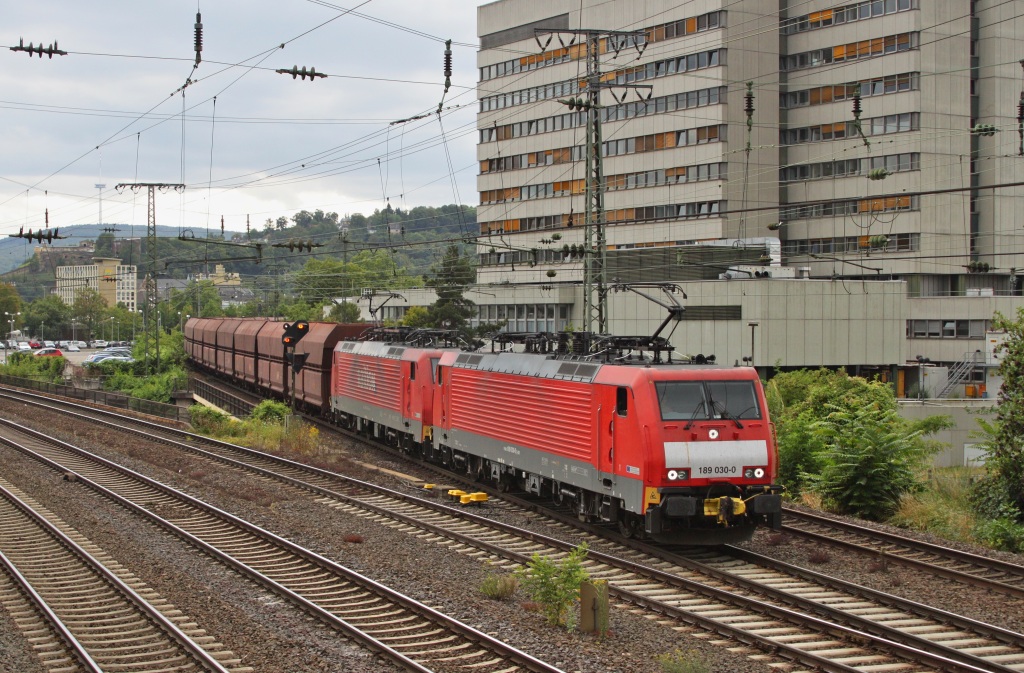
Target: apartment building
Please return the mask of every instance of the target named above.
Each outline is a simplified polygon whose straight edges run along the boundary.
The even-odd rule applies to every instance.
[[[121,304],[134,313],[137,305],[137,266],[122,264],[120,259],[95,257],[92,264],[85,265],[57,266],[55,270],[56,287],[55,292],[67,306],[73,305],[81,289],[87,288],[99,293],[108,306],[114,307]]]
[[[521,303],[554,316],[555,326],[585,327],[583,247],[599,222],[603,232],[607,283],[673,282],[688,295],[686,316],[677,327],[682,352],[718,350],[720,361],[747,357],[760,366],[847,366],[914,376],[919,360],[954,368],[984,346],[993,311],[1014,314],[1020,300],[1024,239],[1012,210],[1020,204],[1024,142],[1017,110],[1024,81],[1017,36],[1024,32],[1024,1],[947,3],[932,0],[675,2],[667,0],[500,0],[478,8],[479,283],[488,288],[479,301],[481,321],[491,321]],[[634,334],[654,330],[666,313],[635,293],[608,294],[609,332]],[[598,82],[600,173],[588,151],[585,103]],[[598,186],[603,212],[599,220],[589,216]],[[985,377],[979,368],[964,381]],[[587,44],[599,45],[592,59]]]

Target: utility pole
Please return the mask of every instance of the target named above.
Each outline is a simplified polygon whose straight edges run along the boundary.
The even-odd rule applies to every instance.
[[[601,81],[600,63],[601,43],[605,40],[607,48],[604,52],[617,54],[628,45],[641,55],[647,44],[645,31],[607,31],[588,29],[551,29],[537,28],[534,34],[543,53],[556,34],[561,45],[572,53],[577,39],[584,41],[587,68],[585,89],[586,99],[579,98],[560,101],[572,110],[586,110],[586,127],[584,200],[584,317],[587,331],[594,334],[607,334],[608,308],[607,248],[605,225],[600,92],[603,88],[646,89],[648,100],[654,88],[649,85],[627,85]],[[621,97],[612,94],[618,104],[626,98],[625,90]],[[572,35],[567,46],[561,35]],[[541,43],[541,35],[548,35],[546,43]]]
[[[186,187],[182,184],[154,183],[120,183],[115,188],[119,193],[126,187],[136,191],[144,187],[147,189],[148,198],[147,249],[148,266],[144,284],[145,302],[143,316],[143,329],[145,340],[145,354],[147,373],[159,372],[159,334],[160,330],[157,318],[158,295],[156,278],[157,274],[157,246],[155,204],[155,191],[172,189],[180,193]],[[153,341],[155,352],[154,361],[149,358],[149,340]]]

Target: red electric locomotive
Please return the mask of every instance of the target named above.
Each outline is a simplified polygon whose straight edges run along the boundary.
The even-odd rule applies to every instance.
[[[571,507],[581,519],[617,523],[625,535],[645,535],[659,542],[718,544],[748,539],[758,524],[780,525],[781,489],[773,483],[777,470],[775,441],[760,380],[752,368],[663,363],[641,358],[628,365],[557,353],[466,352],[451,348],[419,348],[391,342],[342,342],[336,347],[331,406],[340,422],[503,487],[535,493]]]

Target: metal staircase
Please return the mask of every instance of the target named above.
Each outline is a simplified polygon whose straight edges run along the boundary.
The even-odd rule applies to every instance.
[[[944,398],[947,394],[957,386],[965,382],[977,367],[984,356],[979,350],[973,352],[965,353],[963,357],[950,368],[948,374],[948,379],[945,385],[935,396],[938,399]]]

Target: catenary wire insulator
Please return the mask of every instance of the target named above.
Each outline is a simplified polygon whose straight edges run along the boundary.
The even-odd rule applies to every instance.
[[[194,48],[196,56],[195,59],[195,63],[198,67],[201,61],[202,43],[203,39],[202,32],[203,26],[201,20],[201,13],[197,12],[196,17],[196,21],[194,25],[195,33]]]
[[[452,60],[451,41],[450,39],[446,41],[446,48],[444,54],[444,73],[445,79],[444,90],[446,94],[449,89],[451,83],[452,69]]]

